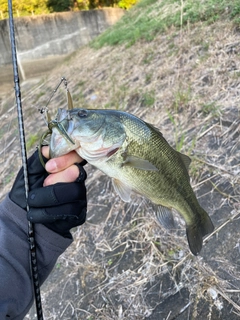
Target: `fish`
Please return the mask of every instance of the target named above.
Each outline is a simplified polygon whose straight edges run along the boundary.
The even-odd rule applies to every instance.
[[[89,163],[99,169],[112,179],[113,187],[122,200],[126,202],[131,201],[131,195],[132,191],[145,197],[151,201],[156,208],[156,214],[161,224],[168,229],[174,228],[174,220],[173,213],[176,209],[185,221],[187,238],[190,250],[194,255],[198,255],[202,249],[203,237],[211,233],[214,229],[213,223],[205,210],[201,207],[191,186],[189,172],[190,158],[172,148],[157,128],[132,114],[123,111],[106,109],[83,109],[75,108],[71,110],[59,109],[53,126],[50,141],[50,157],[58,157],[74,150]]]

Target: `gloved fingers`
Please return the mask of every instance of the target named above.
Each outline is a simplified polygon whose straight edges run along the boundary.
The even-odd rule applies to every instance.
[[[79,163],[79,165],[84,166],[88,163],[85,159]]]
[[[68,230],[73,227],[84,223],[86,218],[86,213],[87,201],[79,201],[74,203],[66,204],[61,205],[61,207],[55,206],[56,207],[38,208],[31,208],[27,214],[27,219],[33,223],[40,223],[44,224],[53,223],[57,223],[57,227],[59,228],[59,222],[63,221],[63,228]]]
[[[40,161],[39,151],[40,152],[42,152],[37,149],[33,154],[28,160],[28,173],[31,174],[35,173],[33,174],[44,173],[45,171],[45,169]],[[42,155],[42,158],[44,162],[45,163],[49,160]]]
[[[66,238],[72,238],[70,231],[73,228],[83,224],[85,222],[86,218],[86,207],[82,209],[81,215],[78,216],[78,218],[70,218],[62,219],[57,221],[45,223],[44,224],[46,227],[59,234]]]
[[[86,188],[84,183],[71,182],[73,183],[59,183],[45,187],[35,189],[29,192],[28,203],[30,207],[44,207],[57,206],[65,203],[69,203],[77,201],[86,199]]]
[[[40,161],[39,155],[39,151],[37,149],[28,160],[27,162],[28,170],[28,175],[29,185],[30,189],[32,189],[42,185],[44,180],[48,174],[43,166]],[[23,179],[23,168],[21,168],[16,178],[16,181],[20,179]],[[44,162],[47,162],[47,159],[43,157]]]
[[[30,190],[36,188],[38,188],[42,186],[44,181],[48,174],[45,170],[40,161],[39,158],[38,150],[36,150],[33,154],[28,160],[27,162],[28,166],[28,178],[29,186]],[[12,188],[10,192],[10,199],[18,205],[24,209],[26,209],[27,204],[25,196],[25,188],[24,181],[23,166],[19,171],[17,175],[14,183]],[[43,159],[46,160],[48,159]]]
[[[79,182],[81,182],[86,180],[87,176],[87,174],[83,167],[83,165],[85,165],[87,163],[86,160],[84,160],[80,163],[75,163],[75,164],[79,170],[79,175],[77,179],[74,181]]]
[[[37,149],[30,157],[27,161],[28,170],[28,174],[37,174],[41,173],[41,174],[45,172],[45,168],[42,165],[39,158],[39,152]],[[17,180],[23,177],[23,168],[21,168],[18,173],[16,179]],[[44,157],[43,158],[44,162],[46,162],[49,160]]]
[[[64,235],[66,236],[72,228],[79,226],[85,223],[86,219],[86,209],[85,207],[82,211],[81,215],[78,216],[78,218],[71,218],[73,219],[66,218],[66,220],[60,220],[57,222],[50,223],[46,223],[45,226],[54,231],[64,236]],[[66,222],[68,226],[66,229]]]

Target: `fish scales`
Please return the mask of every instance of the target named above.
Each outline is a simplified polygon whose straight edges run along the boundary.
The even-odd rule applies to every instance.
[[[168,150],[169,148],[164,139],[159,139],[159,135],[152,131],[148,132],[145,130],[138,131],[138,126],[132,125],[132,130],[130,131],[126,130],[126,134],[128,138],[121,148],[120,152],[114,154],[112,158],[108,160],[108,166],[112,165],[115,167],[117,162],[119,166],[115,177],[124,176],[124,181],[128,181],[134,186],[134,190],[140,193],[143,193],[156,204],[165,204],[160,202],[166,199],[167,203],[164,205],[168,205],[174,191],[174,184],[179,185],[178,179],[172,179],[172,175],[168,168],[171,164],[173,170],[175,170],[177,178],[186,178],[180,174],[187,173],[183,167],[179,166],[179,158],[174,154],[174,150]],[[159,171],[146,171],[142,170],[141,175],[139,175],[139,169],[129,166],[122,165],[125,152],[130,155],[143,158],[154,164]],[[135,135],[131,135],[131,131],[135,131]],[[131,178],[134,173],[134,179]],[[169,188],[165,189],[168,184]],[[148,141],[152,141],[151,145]]]
[[[53,129],[50,147],[52,156],[58,156],[75,149],[80,156],[112,178],[114,188],[124,201],[130,201],[130,194],[132,190],[144,196],[159,207],[158,214],[159,219],[163,224],[172,226],[171,222],[172,208],[176,209],[182,216],[186,223],[186,230],[189,246],[193,254],[197,255],[202,250],[202,237],[213,231],[213,225],[208,215],[199,204],[191,186],[188,172],[189,158],[173,149],[164,138],[158,129],[138,118],[128,113],[115,110],[96,110],[74,109],[67,112],[60,109],[57,118],[59,123],[65,130]],[[76,145],[71,145],[70,138],[74,141]],[[69,137],[64,137],[63,130]]]

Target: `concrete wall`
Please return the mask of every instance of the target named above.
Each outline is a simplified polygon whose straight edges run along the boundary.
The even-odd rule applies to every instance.
[[[117,21],[124,13],[123,9],[111,8],[106,8],[98,10],[71,12],[57,13],[47,15],[23,17],[14,19],[15,27],[15,33],[18,55],[18,59],[23,66],[25,74],[32,73],[32,66],[35,65],[35,72],[38,74],[37,65],[41,65],[41,72],[44,72],[45,68],[49,69],[51,64],[55,64],[54,60],[59,61],[59,58],[64,57],[86,44]],[[0,20],[0,82],[3,75],[7,76],[9,68],[11,69],[11,49],[10,45],[8,20]],[[48,59],[50,63],[46,63]],[[8,77],[3,79],[6,81]]]

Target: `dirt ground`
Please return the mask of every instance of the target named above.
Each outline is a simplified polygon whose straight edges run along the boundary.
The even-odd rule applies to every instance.
[[[139,42],[131,47],[105,47],[97,51],[88,47],[83,48],[45,77],[22,83],[22,97],[29,155],[37,144],[36,139],[47,129],[37,109],[43,108],[62,75],[68,79],[75,107],[113,108],[128,111],[157,126],[170,144],[193,159],[190,168],[191,183],[201,205],[209,214],[215,226],[215,231],[205,239],[203,248],[199,256],[195,257],[189,253],[184,224],[180,217],[176,214],[178,228],[170,233],[158,224],[153,210],[147,200],[133,195],[131,203],[123,203],[113,190],[110,179],[89,165],[86,166],[88,195],[88,218],[86,224],[73,231],[75,241],[59,259],[52,273],[42,288],[42,300],[45,319],[132,320],[164,320],[209,319],[234,320],[240,318],[240,241],[239,237],[240,189],[240,145],[239,141],[240,121],[239,117],[240,83],[240,51],[239,32],[226,23],[218,23],[207,27],[200,24],[185,31],[170,30],[168,34],[158,36],[153,42]],[[20,165],[16,115],[13,92],[2,93],[0,115],[3,124],[0,129],[1,145],[0,172],[1,200],[10,188]],[[54,97],[49,107],[55,111],[60,107],[66,108],[65,89],[61,88]],[[25,319],[34,319],[35,309],[33,308]]]

